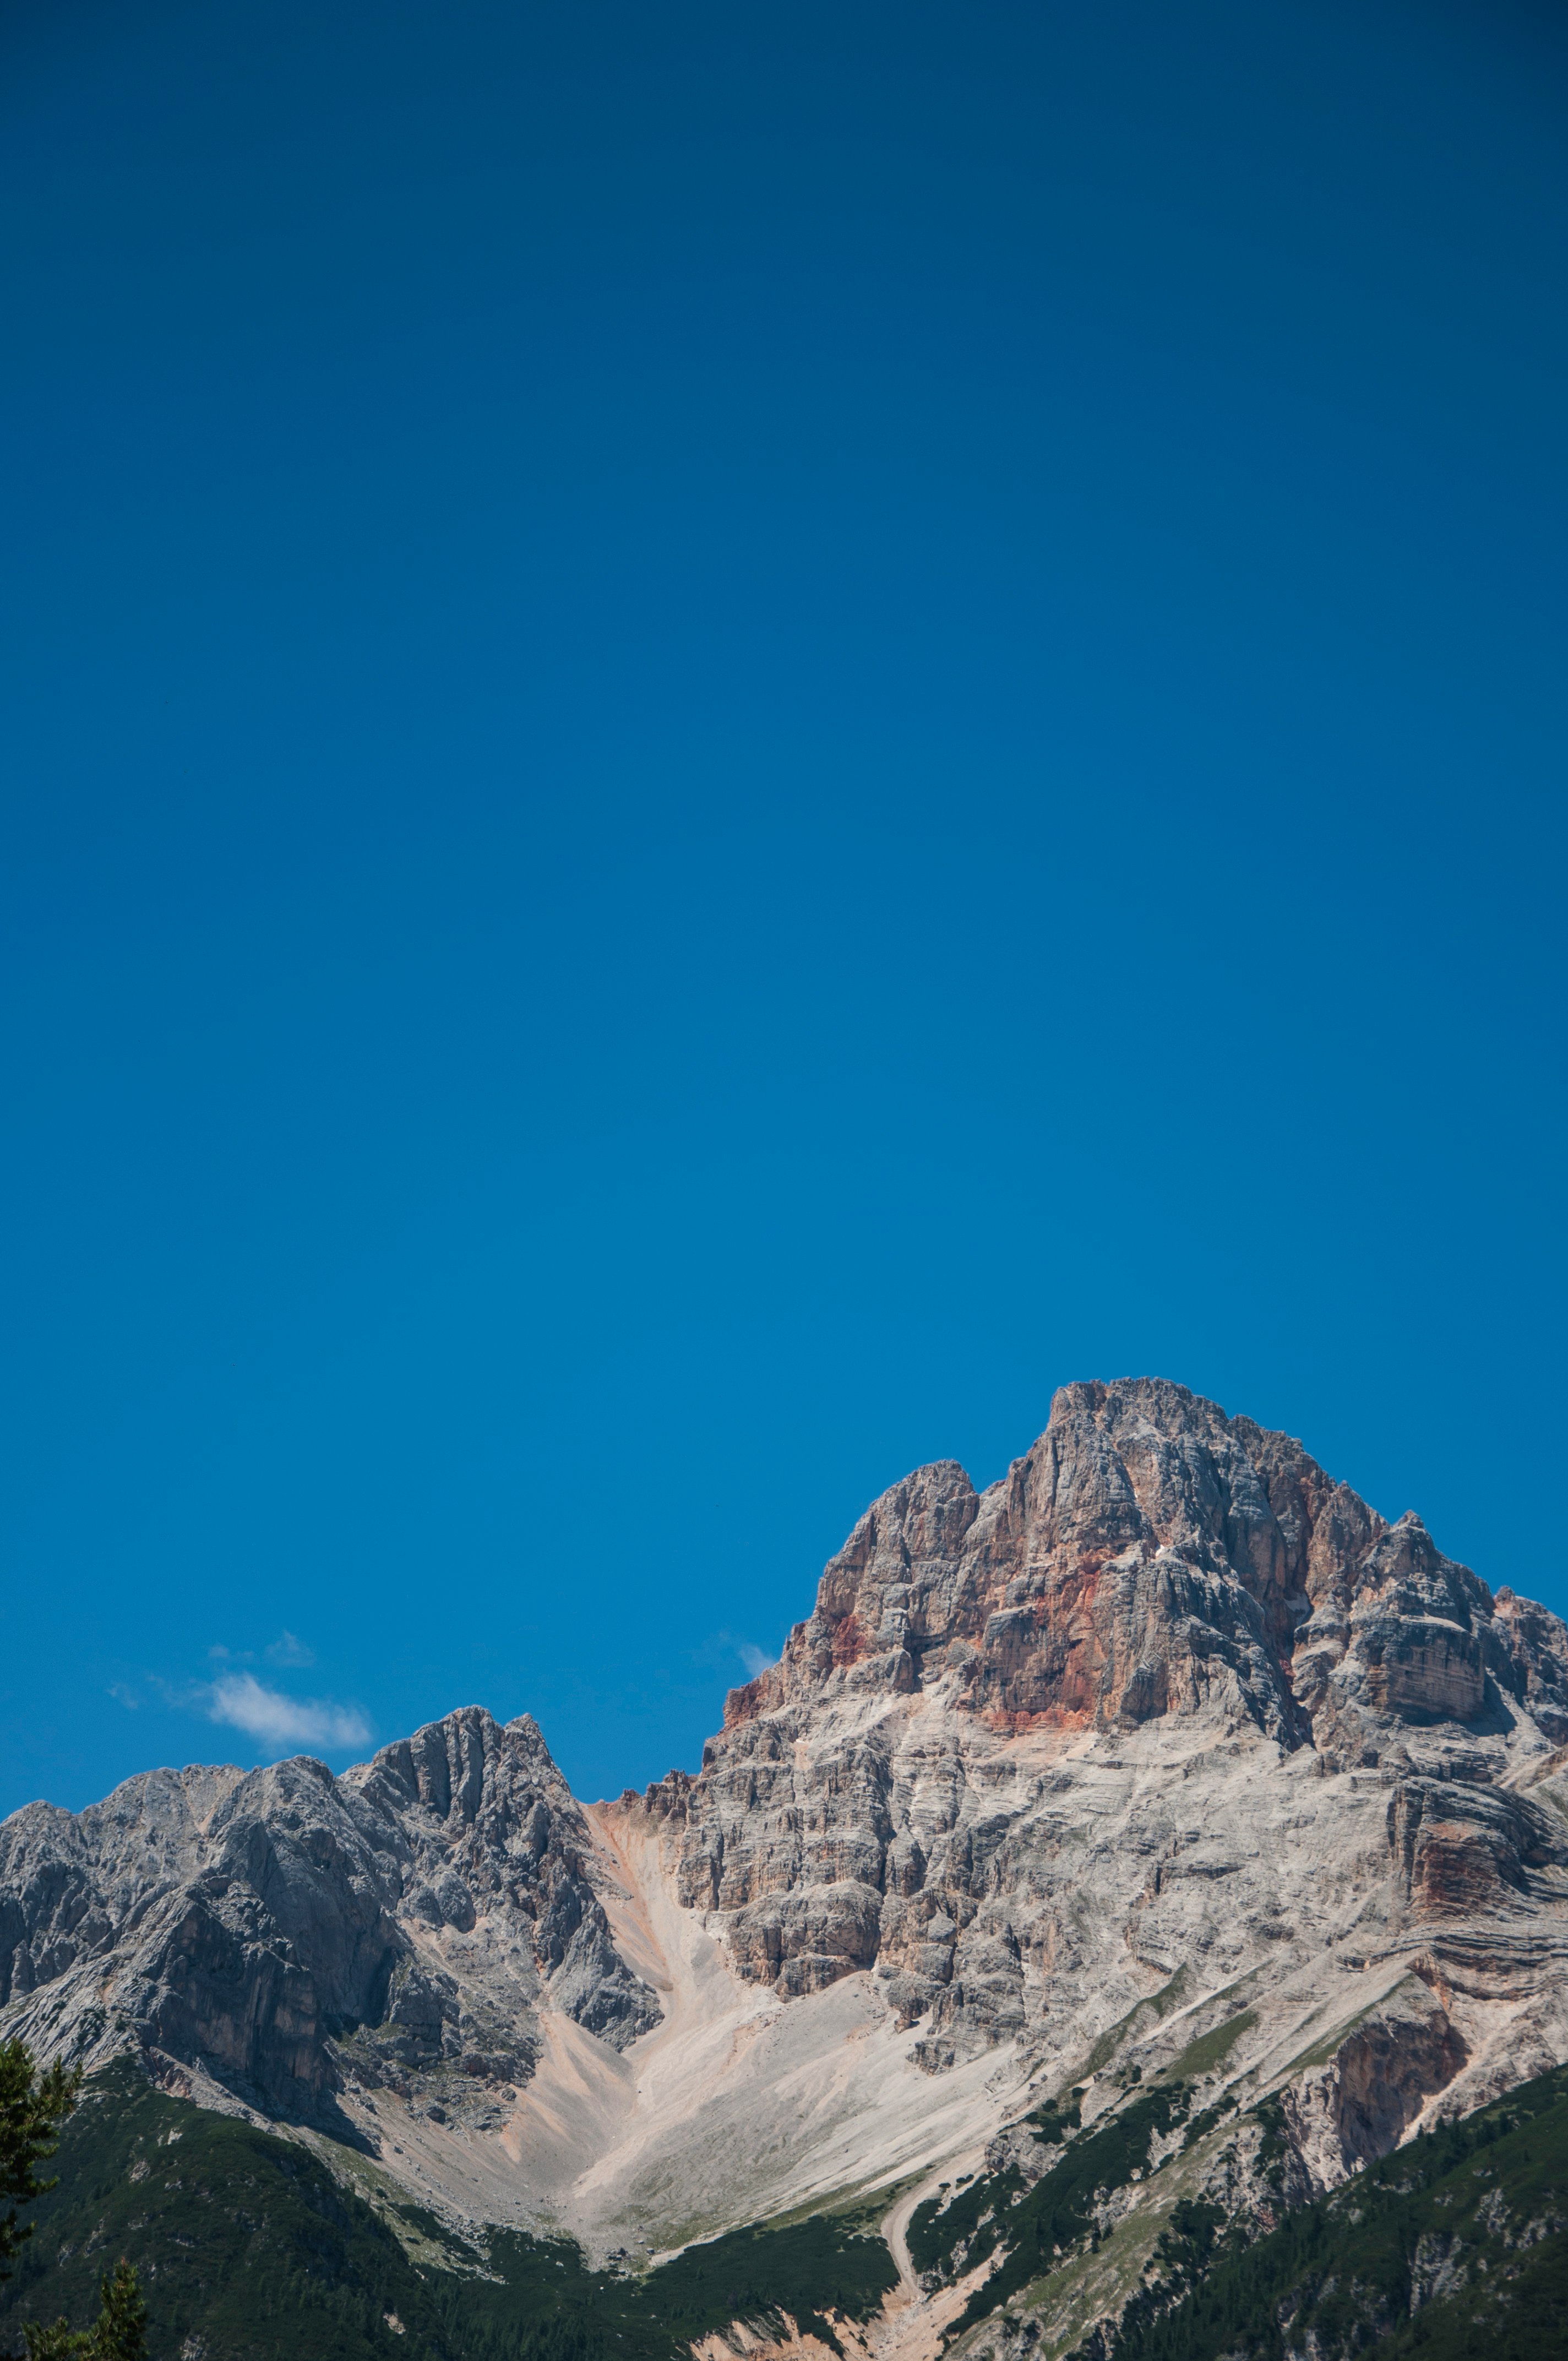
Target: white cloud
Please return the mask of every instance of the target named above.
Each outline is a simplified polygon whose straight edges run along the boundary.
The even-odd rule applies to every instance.
[[[367,1719],[357,1709],[328,1699],[294,1698],[264,1686],[249,1672],[223,1676],[203,1693],[203,1708],[210,1720],[244,1730],[268,1747],[310,1746],[338,1750],[364,1745],[372,1734]]]
[[[285,1630],[277,1641],[267,1647],[265,1653],[269,1662],[278,1666],[309,1666],[315,1662],[313,1651],[291,1631]]]
[[[753,1679],[773,1665],[777,1658],[753,1643],[747,1642],[736,1642],[736,1650],[746,1670],[749,1678]]]

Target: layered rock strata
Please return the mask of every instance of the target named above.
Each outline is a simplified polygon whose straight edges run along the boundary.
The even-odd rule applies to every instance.
[[[78,1816],[37,1803],[0,1824],[0,1995],[8,2026],[46,2049],[70,2045],[88,2063],[134,2039],[170,2085],[227,2093],[273,2115],[338,2123],[335,2097],[353,2074],[400,2090],[440,2077],[465,2100],[526,2083],[537,2059],[539,2010],[553,2007],[615,2048],[658,2022],[658,2001],[614,1950],[595,1880],[603,1876],[585,1819],[527,1715],[503,1729],[479,1708],[466,1708],[389,1748],[341,1778],[306,1757],[246,1774],[234,1768],[149,1772]]]
[[[950,1461],[917,1471],[873,1503],[822,1577],[815,1615],[792,1631],[780,1664],[732,1696],[696,1781],[677,1773],[648,1792],[644,1806],[676,1827],[680,1898],[722,1922],[738,1971],[791,1996],[877,1964],[905,2019],[926,2019],[928,2059],[1041,2026],[1060,1987],[1051,1967],[1078,1948],[1050,1897],[1079,1774],[1060,1773],[1054,1807],[1024,1736],[1096,1738],[1091,1759],[1111,1771],[1117,1743],[1147,1730],[1189,1768],[1199,1731],[1307,1756],[1315,1775],[1380,1772],[1398,1784],[1399,1872],[1411,1907],[1434,1918],[1519,1905],[1565,1858],[1554,1817],[1496,1784],[1568,1739],[1568,1638],[1560,1621],[1445,1558],[1413,1514],[1389,1525],[1294,1444],[1159,1380],[1065,1388],[1041,1440],[984,1494]],[[1242,1872],[1245,1842],[1212,1856],[1213,1822],[1190,1812],[1131,1840],[1155,1856],[1135,1905],[1142,1946],[1158,1955],[1184,1949],[1189,1897]],[[1230,1891],[1259,1920],[1322,1916],[1312,1895],[1287,1894],[1282,1861]]]
[[[1464,2107],[1568,2056],[1568,1636],[1559,1620],[1445,1558],[1415,1516],[1389,1524],[1291,1442],[1158,1380],[1065,1388],[1039,1442],[983,1493],[950,1461],[916,1471],[872,1506],[830,1565],[779,1664],[732,1696],[700,1769],[595,1807],[575,1803],[528,1718],[503,1728],[469,1708],[334,1780],[320,1764],[146,1774],[80,1817],[33,1805],[0,1828],[0,2026],[90,2059],[130,2045],[170,2087],[347,2130],[408,2185],[482,2220],[559,2221],[601,2251],[644,2248],[983,2158],[1041,2092],[1080,2086],[1090,2116],[1135,2074],[1197,2077],[1208,2103],[1277,2089],[1302,2190],[1325,2186],[1437,2112]]]

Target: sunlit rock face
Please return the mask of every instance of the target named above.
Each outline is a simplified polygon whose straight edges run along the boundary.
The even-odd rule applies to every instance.
[[[1557,1619],[1501,1596],[1442,1555],[1413,1514],[1391,1527],[1293,1443],[1158,1379],[1063,1388],[1045,1434],[1000,1482],[979,1495],[956,1462],[936,1463],[893,1487],[870,1509],[821,1579],[815,1615],[792,1631],[781,1664],[730,1697],[726,1729],[846,1685],[905,1691],[944,1669],[959,1674],[966,1705],[991,1727],[1014,1732],[1034,1724],[1112,1730],[1213,1708],[1245,1716],[1285,1744],[1342,1741],[1360,1750],[1362,1705],[1376,1720],[1469,1721],[1484,1710],[1488,1683],[1538,1708],[1541,1725],[1568,1739],[1568,1657]]]
[[[658,2020],[658,2001],[616,1953],[585,1862],[595,1850],[586,1824],[529,1716],[503,1729],[480,1708],[465,1708],[339,1778],[307,1757],[247,1774],[234,1768],[145,1773],[79,1817],[35,1804],[0,1825],[0,1995],[16,2027],[52,2047],[67,2026],[88,2059],[135,2037],[158,2075],[175,2089],[210,2082],[268,2113],[332,2123],[347,2070],[409,2086],[468,2060],[470,2084],[525,2081],[534,2068],[539,2005],[546,2000],[603,2039],[622,2046]]]
[[[1157,2072],[1237,2017],[1223,2069],[1285,2097],[1299,2188],[1323,2187],[1438,2112],[1471,2104],[1568,2056],[1568,1633],[1554,1616],[1445,1558],[1416,1516],[1388,1523],[1291,1441],[1157,1379],[1064,1388],[1035,1446],[982,1493],[953,1461],[917,1469],[878,1499],[832,1560],[778,1664],[733,1694],[700,1767],[593,1806],[573,1799],[534,1722],[461,1709],[335,1779],[320,1763],[146,1773],[81,1816],[35,1804],[0,1826],[0,2030],[89,2062],[129,2048],[166,2088],[313,2125],[371,2149],[410,2190],[482,2220],[564,2224],[605,2254],[630,2241],[674,2241],[979,2159],[1036,2096],[1116,2071]]]
[[[732,1696],[699,1778],[650,1793],[649,1806],[682,1820],[678,1878],[683,1901],[724,1917],[736,1967],[790,1995],[879,1961],[894,2008],[931,2021],[933,2063],[959,2043],[1017,2036],[1030,2025],[1030,1961],[1073,1948],[1052,1903],[1053,1817],[996,1739],[1155,1736],[1173,1754],[1243,1731],[1332,1772],[1401,1764],[1435,1737],[1474,1741],[1472,1772],[1496,1779],[1519,1730],[1537,1750],[1568,1735],[1568,1647],[1557,1619],[1492,1594],[1472,1573],[1443,1557],[1414,1515],[1389,1525],[1293,1443],[1160,1380],[1064,1388],[1040,1441],[984,1494],[950,1461],[916,1471],[874,1502],[822,1576],[815,1615],[792,1631],[780,1664]],[[1422,1911],[1441,1915],[1528,1887],[1527,1861],[1555,1858],[1550,1828],[1525,1834],[1493,1806],[1453,1802],[1417,1837],[1404,1872]],[[1177,1849],[1140,1903],[1146,1942],[1201,1867]]]

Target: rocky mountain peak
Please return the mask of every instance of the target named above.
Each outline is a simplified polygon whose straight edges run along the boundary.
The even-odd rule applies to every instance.
[[[1168,1714],[1243,1715],[1284,1745],[1328,1744],[1354,1756],[1377,1741],[1362,1727],[1358,1708],[1463,1720],[1481,1710],[1487,1680],[1540,1706],[1548,1730],[1568,1712],[1567,1667],[1547,1626],[1498,1616],[1486,1585],[1443,1555],[1413,1513],[1392,1524],[1321,1468],[1299,1444],[1162,1379],[1072,1383],[1057,1392],[1045,1433],[999,1481],[979,1494],[957,1462],[936,1462],[893,1485],[867,1511],[821,1576],[815,1615],[792,1631],[780,1664],[730,1696],[727,1728],[847,1685],[907,1693],[944,1674],[959,1679],[968,1706],[998,1730],[1044,1725],[1118,1729]]]
[[[1145,1765],[1153,1785],[1231,1752],[1341,1778],[1366,1773],[1417,1781],[1402,1806],[1410,1828],[1425,1824],[1420,1780],[1438,1773],[1495,1787],[1568,1738],[1568,1632],[1543,1610],[1495,1599],[1476,1576],[1444,1556],[1416,1515],[1389,1523],[1288,1438],[1161,1379],[1065,1386],[1037,1442],[981,1493],[952,1461],[919,1468],[879,1497],[822,1574],[814,1615],[792,1631],[779,1664],[732,1695],[697,1779],[661,1782],[645,1807],[679,1824],[681,1898],[716,1916],[740,1969],[789,1998],[875,1966],[894,2007],[928,2026],[916,2049],[932,2067],[1051,2021],[1058,1963],[1088,1956],[1077,1905],[1044,1907],[1031,1861],[1059,1842],[1048,1793],[1077,1793],[1097,1763]],[[1129,1873],[1134,1863],[1192,1842],[1216,1809],[1212,1792],[1186,1839],[1150,1793],[1094,1875],[1120,1931],[1102,1967],[1113,1986],[1132,1957],[1176,1961],[1220,1935],[1195,1903],[1190,1870]],[[1519,1801],[1464,1803],[1448,1786],[1444,1838],[1402,1839],[1402,1906],[1432,1916],[1462,1915],[1465,1894],[1516,1892],[1519,1862],[1558,1858],[1558,1833]],[[1276,1866],[1251,1875],[1239,1827],[1220,1875],[1236,1874],[1263,1940],[1302,1916]]]
[[[505,1846],[521,1809],[526,1816],[542,1798],[570,1813],[576,1808],[532,1716],[525,1713],[503,1727],[481,1706],[458,1708],[407,1738],[381,1749],[368,1764],[350,1770],[344,1778],[356,1791],[400,1815],[415,1812],[432,1830],[440,1826],[455,1840],[465,1831],[484,1826],[496,1843]]]
[[[886,2174],[897,2178],[996,2133],[1011,2092],[1080,2084],[1129,2047],[1154,2071],[1229,2023],[1248,2074],[1289,2081],[1304,2154],[1323,2186],[1438,2105],[1462,2105],[1568,2056],[1568,1632],[1554,1615],[1450,1561],[1417,1515],[1388,1522],[1294,1442],[1161,1379],[1065,1386],[1038,1440],[983,1491],[950,1459],[917,1468],[876,1499],[830,1562],[779,1664],[732,1695],[701,1764],[606,1806],[578,1805],[533,1721],[462,1707],[336,1778],[319,1762],[147,1773],[78,1816],[35,1804],[0,1826],[0,2028],[91,2063],[128,2046],[165,2086],[211,2103],[309,2121],[368,2146],[424,2200],[437,2185],[488,2218],[578,2222],[598,2236],[753,2219]]]
[[[599,1895],[594,1840],[531,1715],[502,1727],[482,1708],[462,1708],[340,1777],[309,1756],[256,1770],[148,1772],[80,1816],[32,1805],[0,1826],[0,2006],[10,2004],[14,2028],[52,2051],[69,2030],[74,2050],[90,2061],[134,2041],[168,2087],[248,2103],[270,2114],[341,2124],[336,2095],[356,2073],[410,2087],[463,2056],[477,2059],[473,2094],[533,2071],[540,2007],[554,2006],[613,2046],[658,2021],[658,2001],[615,1950]]]

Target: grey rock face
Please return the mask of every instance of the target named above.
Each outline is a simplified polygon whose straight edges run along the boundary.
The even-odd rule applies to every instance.
[[[1358,2023],[1331,2059],[1310,2069],[1284,2097],[1298,2151],[1306,2158],[1316,2186],[1332,2186],[1346,2170],[1387,2154],[1420,2114],[1428,2099],[1449,2084],[1465,2062],[1465,2044],[1439,2001],[1413,1979]]]
[[[822,1576],[815,1616],[793,1631],[781,1664],[732,1696],[727,1726],[821,1695],[834,1681],[905,1692],[937,1670],[959,1670],[970,1708],[992,1727],[1015,1731],[1037,1722],[1112,1730],[1217,1706],[1290,1746],[1308,1741],[1357,1756],[1387,1722],[1465,1722],[1508,1699],[1526,1704],[1554,1741],[1568,1739],[1568,1636],[1556,1618],[1487,1587],[1440,1554],[1415,1515],[1391,1527],[1345,1486],[1334,1484],[1298,1444],[1157,1379],[1063,1388],[1041,1440],[982,1496],[952,1461],[918,1470],[876,1501]]]
[[[463,2072],[471,2083],[521,2083],[532,2070],[541,1996],[615,2046],[658,2020],[657,2001],[616,1952],[588,1867],[589,1832],[529,1716],[503,1729],[479,1708],[464,1708],[340,1778],[305,1757],[246,1775],[234,1769],[148,1773],[79,1817],[35,1804],[0,1825],[0,1997],[16,2031],[88,2058],[134,2040],[163,2079],[186,2087],[192,2075],[274,2115],[323,2119],[346,2076],[409,2090]]]
[[[982,1495],[953,1461],[921,1468],[874,1502],[822,1576],[815,1615],[793,1630],[780,1664],[732,1695],[697,1779],[660,1782],[644,1806],[679,1824],[678,1891],[687,1905],[720,1915],[737,1968],[789,1998],[877,1961],[892,2004],[911,2024],[924,2016],[931,2064],[1025,2031],[1025,1952],[1069,1943],[1043,1896],[1058,1886],[1063,1827],[987,1745],[1033,1733],[1122,1739],[1164,1730],[1173,1749],[1246,1730],[1333,1773],[1421,1768],[1491,1783],[1568,1737],[1568,1634],[1559,1620],[1444,1558],[1413,1514],[1391,1526],[1293,1443],[1162,1380],[1066,1387],[1038,1443]],[[1547,1816],[1511,1798],[1461,1805],[1452,1785],[1436,1815],[1418,1775],[1398,1807],[1402,1875],[1417,1913],[1451,1917],[1526,1892],[1565,1856]],[[1180,1890],[1234,1874],[1246,1848],[1210,1861],[1157,1832],[1147,1942]]]
[[[701,1767],[587,1811],[572,1799],[533,1721],[458,1711],[335,1779],[318,1763],[147,1773],[81,1816],[35,1804],[0,1826],[0,2030],[88,2061],[130,2046],[169,2088],[379,2138],[388,2169],[489,2219],[550,2219],[680,2236],[914,2171],[1004,2128],[1005,2094],[1166,2069],[1211,2037],[1251,2087],[1287,2086],[1303,2188],[1328,2184],[1442,2104],[1474,2103],[1568,2055],[1568,1632],[1556,1618],[1445,1558],[1415,1516],[1390,1524],[1283,1437],[1168,1383],[1069,1386],[1036,1445],[982,1494],[952,1461],[916,1470],[874,1502],[829,1565],[780,1664],[732,1696]]]

